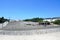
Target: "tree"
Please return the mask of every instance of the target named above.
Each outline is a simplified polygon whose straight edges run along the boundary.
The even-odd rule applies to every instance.
[[[0,18],[0,23],[3,23],[4,21],[4,17]]]
[[[56,20],[52,23],[60,25],[60,20]]]
[[[3,17],[0,18],[0,23],[4,23],[5,21],[9,21],[9,19],[6,19]]]
[[[43,20],[43,18],[34,18],[30,19],[26,19],[23,21],[27,21],[38,22],[42,22]]]

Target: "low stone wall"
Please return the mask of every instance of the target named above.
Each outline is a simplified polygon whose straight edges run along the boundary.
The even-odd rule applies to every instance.
[[[12,31],[4,30],[0,30],[0,35],[34,35],[39,34],[37,35],[44,34],[56,32],[60,32],[60,28],[51,28],[49,29],[45,29],[33,30],[29,30],[17,31]]]

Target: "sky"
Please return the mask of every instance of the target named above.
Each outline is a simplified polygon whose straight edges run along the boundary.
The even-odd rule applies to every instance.
[[[20,20],[25,19],[34,18],[38,17],[42,18],[55,17],[60,17],[60,0],[0,0],[0,17],[2,17],[2,16],[6,18],[15,19],[22,19]]]

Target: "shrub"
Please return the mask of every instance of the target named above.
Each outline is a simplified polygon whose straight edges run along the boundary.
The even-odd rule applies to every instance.
[[[60,20],[56,20],[52,23],[60,25]]]

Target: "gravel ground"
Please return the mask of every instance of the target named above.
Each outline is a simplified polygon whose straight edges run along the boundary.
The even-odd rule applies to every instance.
[[[38,23],[36,22],[22,22],[16,21],[18,22],[10,22],[4,27],[0,28],[0,30],[28,30],[41,29],[45,29],[52,28],[56,28],[60,27],[60,26],[48,25],[46,26],[42,25],[38,25]]]
[[[35,22],[37,23],[33,22],[22,22],[16,21],[18,22],[13,21],[15,22],[10,22],[4,27],[0,28],[0,34],[3,35],[27,35],[40,34],[45,34],[43,33],[47,34],[46,33],[56,32],[60,31],[60,26],[56,26],[48,25],[46,27],[43,25],[36,25],[39,23]],[[27,24],[28,24],[28,25],[27,26]]]
[[[60,40],[60,32],[55,32],[53,33],[44,34],[38,35],[0,35],[0,40]]]
[[[42,26],[42,25],[37,25],[37,23],[36,24],[35,23],[32,23],[33,25],[26,25],[26,23],[25,22],[9,22],[5,27],[2,28],[0,28],[0,40],[60,40],[60,26],[52,26],[52,25],[50,25],[45,27],[45,26]],[[31,22],[30,23],[31,23]]]

